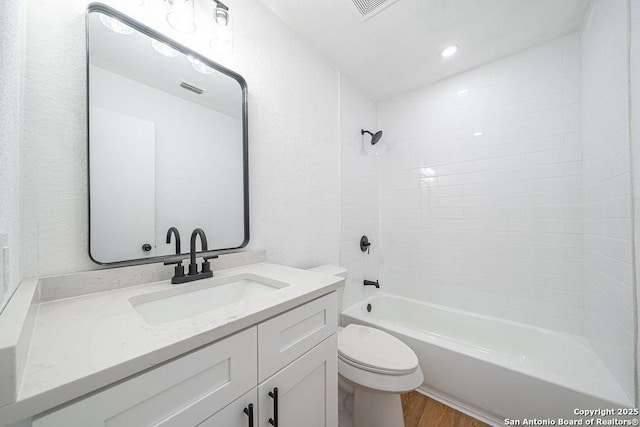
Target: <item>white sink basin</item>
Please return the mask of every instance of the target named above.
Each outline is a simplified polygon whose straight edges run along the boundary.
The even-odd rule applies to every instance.
[[[190,283],[177,285],[171,289],[144,294],[131,297],[129,301],[136,311],[151,325],[166,323],[191,317],[195,315],[244,301],[263,297],[274,291],[288,286],[289,284],[251,274],[242,274],[228,277],[208,279]]]

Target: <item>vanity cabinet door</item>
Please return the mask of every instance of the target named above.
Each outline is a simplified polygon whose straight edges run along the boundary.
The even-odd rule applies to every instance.
[[[274,418],[274,398],[269,395],[277,388],[278,410],[278,427],[334,427],[338,425],[338,411],[337,335],[334,334],[282,370],[258,386],[259,412],[258,427],[273,427],[269,422],[269,418]]]
[[[142,427],[146,426],[169,427],[192,427],[201,423],[256,386],[257,378],[257,330],[253,327],[155,368],[34,420],[33,427],[68,427],[72,426],[93,427]]]
[[[253,389],[224,408],[197,426],[200,427],[252,427],[257,426],[258,411],[257,396],[257,388],[254,387]],[[250,405],[252,405],[253,414],[249,414]],[[253,419],[253,424],[250,424],[250,415]]]

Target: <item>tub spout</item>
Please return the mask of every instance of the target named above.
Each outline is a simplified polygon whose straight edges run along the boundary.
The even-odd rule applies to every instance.
[[[363,283],[365,287],[366,286],[374,286],[379,289],[380,287],[378,280],[374,281],[366,280],[365,279]]]

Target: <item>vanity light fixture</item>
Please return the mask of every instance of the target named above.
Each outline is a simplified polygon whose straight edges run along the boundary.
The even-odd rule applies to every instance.
[[[214,17],[216,24],[226,26],[229,24],[229,8],[225,4],[218,0],[213,0],[216,4],[214,11]]]
[[[445,58],[450,57],[456,54],[460,46],[456,45],[450,45],[442,50],[440,54],[442,56],[441,57]]]
[[[179,55],[179,51],[178,51],[170,46],[155,39],[152,40],[152,45],[154,49],[155,50],[159,53],[165,56],[170,57],[175,57]]]
[[[195,30],[195,0],[165,0],[168,7],[167,21],[172,28],[181,33],[193,33]]]
[[[233,41],[229,10],[228,6],[223,3],[219,0],[213,0],[215,7],[213,10],[212,18],[212,25],[213,29],[212,34],[212,38],[210,42],[210,46],[216,53],[233,53]]]
[[[212,74],[214,71],[214,69],[210,67],[197,58],[195,58],[189,55],[187,58],[192,65],[195,70],[201,73],[206,74]]]
[[[106,27],[115,32],[119,34],[128,35],[133,33],[133,28],[127,25],[116,18],[100,13],[100,20]]]

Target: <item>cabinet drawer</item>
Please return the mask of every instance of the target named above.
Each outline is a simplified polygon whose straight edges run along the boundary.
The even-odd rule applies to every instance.
[[[257,347],[256,326],[147,372],[56,411],[34,420],[33,427],[66,427],[73,425],[88,427],[108,426],[112,427],[175,426],[182,427],[195,426],[255,386],[257,376],[256,359]]]
[[[258,325],[258,376],[260,383],[331,335],[337,330],[338,317],[337,306],[337,295],[335,291],[325,296],[317,299],[264,322]]]

